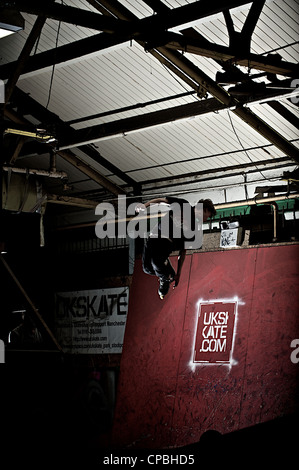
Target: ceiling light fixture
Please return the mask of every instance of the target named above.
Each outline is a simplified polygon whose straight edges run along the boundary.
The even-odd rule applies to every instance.
[[[25,137],[33,138],[39,141],[39,142],[48,143],[56,142],[57,139],[52,135],[48,133],[45,129],[36,129],[36,131],[28,131],[20,129],[10,128],[8,128],[4,130],[4,135],[9,134],[13,134]]]

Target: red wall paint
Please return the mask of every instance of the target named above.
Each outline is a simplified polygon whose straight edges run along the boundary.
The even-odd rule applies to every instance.
[[[299,364],[295,364],[290,360],[292,339],[299,338],[298,293],[298,244],[287,246],[264,247],[216,252],[195,253],[186,257],[179,286],[161,301],[157,295],[158,284],[157,279],[142,273],[141,263],[137,260],[130,296],[130,301],[121,366],[113,435],[113,444],[120,447],[131,446],[146,448],[162,448],[187,445],[198,441],[203,433],[211,429],[227,433],[298,411],[297,393],[299,380]],[[228,301],[237,301],[237,311],[231,364],[193,364],[195,334],[200,302],[223,302]]]

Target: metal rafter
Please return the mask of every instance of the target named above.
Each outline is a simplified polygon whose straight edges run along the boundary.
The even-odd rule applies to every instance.
[[[196,67],[189,61],[188,61],[178,53],[170,51],[168,47],[159,47],[152,51],[152,53],[174,71],[193,88],[198,90],[199,83],[205,90],[207,90],[217,98],[216,100],[210,99],[214,101],[212,107],[217,107],[216,104],[221,108],[234,105],[240,106],[240,102],[232,97],[223,89]],[[293,158],[294,160],[298,161],[298,150],[267,125],[253,114],[250,110],[241,107],[235,108],[234,112],[247,122],[259,132],[262,130],[263,135]],[[113,10],[114,15],[118,12],[119,17],[124,19],[128,26],[129,21],[134,24],[133,29],[131,24],[131,29],[126,26],[130,32],[127,34],[132,35],[132,31],[135,31],[135,39],[144,46],[146,47],[146,43],[140,39],[142,33],[144,37],[144,30],[141,34],[136,28],[137,23],[144,20],[133,21],[134,19],[131,12],[127,11],[127,18],[126,15],[125,8],[117,2],[110,2],[105,0],[101,0],[101,4],[104,5],[106,12],[106,16],[95,14],[96,15],[107,19],[108,11],[110,6],[111,11]],[[171,15],[171,19],[168,18],[168,13],[175,10],[168,10],[166,6],[163,13],[159,15],[153,15],[156,19],[158,16],[157,24],[162,21],[163,17],[166,22],[162,23],[165,25],[171,24],[175,25],[175,22],[179,20],[181,25],[182,20],[186,20],[192,9],[186,9],[187,15],[182,18],[182,9],[179,14],[176,9],[175,13]],[[104,48],[117,43],[122,42],[128,39],[128,36],[120,37],[112,34],[104,33],[96,36],[98,40],[101,40],[100,48]],[[211,10],[211,2],[199,2],[206,7],[206,11],[215,12],[215,8],[222,11],[225,8],[232,8],[232,6],[227,6],[234,4],[234,6],[252,2],[226,2],[224,6],[222,2],[214,2]],[[284,73],[290,76],[294,74],[296,69],[295,64],[285,63],[277,65],[277,67],[282,67],[273,72],[273,69],[265,69],[274,73],[281,73],[284,69]],[[92,140],[99,130],[101,135],[100,126],[95,126],[93,128],[83,129],[81,135],[82,135],[85,130],[87,135],[91,136]],[[99,42],[94,38],[88,38],[90,46],[94,47],[94,51],[99,50]],[[207,41],[203,41],[206,43],[199,46],[207,49],[207,53],[215,54],[215,49],[213,50],[212,46],[207,44]],[[148,127],[148,120],[149,116],[145,116],[144,121],[141,122],[141,127]],[[196,115],[207,111],[207,107],[204,112],[202,107],[198,106],[196,113],[190,115]],[[66,58],[68,53],[71,50],[66,46],[61,46],[64,48],[64,59]],[[125,129],[124,123],[117,122],[115,127],[119,126],[120,129]],[[191,113],[191,108],[187,110],[187,104],[185,108],[180,107],[183,112]],[[38,63],[34,66],[40,66],[38,57],[42,54],[39,54],[34,57]],[[165,111],[163,118],[168,120],[164,121],[173,120],[173,114],[171,119],[167,118],[167,115]],[[147,37],[150,37],[150,29],[145,28]],[[76,54],[75,50],[79,48],[75,44],[73,47],[73,54]],[[129,123],[129,120],[124,120],[128,124],[133,125],[133,120]],[[74,136],[76,133],[76,139],[81,131],[75,131]],[[264,1],[256,0],[256,3],[264,4]],[[57,53],[60,48],[55,51],[56,61],[57,63]],[[245,59],[235,59],[238,60],[245,60],[248,66],[248,58]],[[88,0],[90,4],[97,3],[92,0]],[[52,52],[48,51],[48,61]],[[198,43],[194,44],[194,48],[198,47]],[[222,50],[223,55],[221,60],[224,59],[224,50]],[[75,139],[77,143],[76,146],[81,143]],[[257,56],[257,69],[259,56]],[[125,132],[127,130],[120,130],[119,132]],[[271,67],[271,63],[265,65]],[[206,100],[200,103],[205,103],[209,100]],[[162,115],[161,113],[158,119],[161,119]],[[130,127],[135,130],[137,127]],[[213,103],[209,101],[209,106]],[[205,15],[204,10],[201,14]],[[159,27],[160,32],[163,28]],[[144,22],[145,26],[148,23]],[[82,45],[85,40],[82,40]],[[272,62],[272,67],[275,66]],[[140,117],[137,118],[140,122]],[[210,53],[208,50],[210,46]],[[118,132],[114,130],[113,133]],[[225,53],[228,53],[227,49]],[[261,70],[265,70],[262,67]],[[195,103],[196,106],[199,103]],[[260,60],[265,61],[260,58]]]
[[[226,108],[228,106],[215,98],[209,98],[204,100],[199,100],[194,102],[140,115],[113,121],[73,131],[71,135],[67,136],[60,141],[60,148],[68,148],[77,147],[83,144],[89,143],[109,137],[113,137],[149,127],[157,125],[164,124],[168,122],[212,112],[216,112]],[[249,99],[246,97],[246,103],[271,97],[280,96],[288,92],[285,90],[265,90],[265,92]],[[280,84],[288,86],[291,81],[287,80]],[[239,99],[240,107],[242,104],[241,98]]]
[[[249,0],[228,0],[225,2],[222,0],[215,0],[212,2],[209,0],[203,0],[172,9],[166,14],[162,13],[141,19],[135,19],[131,22],[125,21],[111,17],[72,7],[44,1],[41,6],[40,0],[6,0],[6,8],[10,7],[13,8],[17,7],[20,11],[39,15],[41,14],[53,19],[102,31],[130,34],[134,36],[138,35],[147,30],[150,31],[159,29],[164,30],[178,26],[178,25],[199,19],[252,2]],[[254,0],[257,2],[262,2],[265,0]]]
[[[107,17],[90,11],[47,1],[40,2],[40,0],[13,0],[9,1],[6,1],[6,9],[17,9],[22,12],[35,15],[41,15],[59,21],[93,29],[99,31],[113,32],[118,31],[123,27],[126,26],[122,21],[111,17]]]
[[[278,113],[291,124],[298,129],[299,129],[299,118],[293,113],[285,106],[281,103],[273,100],[274,101],[268,101],[267,104],[270,107]]]
[[[37,39],[41,32],[46,20],[45,16],[39,16],[36,20],[34,25],[29,35],[18,59],[13,67],[6,86],[5,91],[5,103],[9,102],[9,100],[13,92],[15,86],[23,70],[32,50]]]
[[[250,42],[251,37],[265,2],[260,2],[258,3],[254,1],[247,16],[241,32],[234,37],[235,41],[237,38],[242,39],[242,35],[247,37],[247,42]],[[267,102],[267,104],[295,127],[299,128],[299,120],[295,115],[279,102],[274,100]],[[254,83],[249,76],[244,73],[234,65],[240,61],[234,59],[234,64],[231,61],[224,62],[216,55],[213,59],[226,70],[238,72],[237,73],[241,81],[243,80],[248,83]],[[180,32],[184,35],[182,43],[186,38],[189,42],[193,38],[198,43],[202,43],[203,47],[207,44],[211,44],[199,32],[192,28],[189,28]],[[170,9],[160,0],[144,0],[144,2],[158,12],[165,12]],[[233,42],[232,36],[236,34],[229,11],[225,11],[224,14],[230,36],[230,41]],[[278,71],[274,72],[275,69],[272,69],[272,73],[279,73]],[[298,65],[295,66],[297,69]]]
[[[239,32],[235,30],[232,18],[228,10],[224,10],[223,14],[225,19],[229,35],[230,42],[230,46],[237,54],[246,55],[250,52],[250,47],[252,35],[260,15],[265,3],[265,0],[258,1],[254,0],[252,4],[243,26],[241,31]]]
[[[123,36],[121,37],[106,33],[101,33],[76,41],[74,43],[68,44],[30,56],[24,67],[22,73],[25,74],[34,72],[53,65],[54,64],[58,64],[70,61],[79,57],[103,50],[116,45],[121,44],[129,40],[129,36]],[[3,80],[8,78],[18,62],[14,61],[0,66],[0,75]]]
[[[282,157],[270,162],[272,163],[268,168],[269,161],[265,160],[257,162],[252,162],[248,163],[215,168],[209,170],[209,175],[207,176],[207,170],[186,173],[175,177],[163,177],[150,180],[146,180],[142,182],[143,190],[147,191],[154,188],[166,188],[190,185],[200,182],[201,183],[210,181],[215,179],[219,179],[219,174],[222,177],[227,178],[241,175],[246,169],[246,173],[258,173],[261,171],[265,171],[265,167],[270,170],[274,170],[280,168],[284,168],[287,166],[294,166],[287,157]]]
[[[196,6],[197,15],[193,17],[196,3],[173,9],[163,9],[161,13],[139,21],[132,13],[127,11],[126,22],[125,19],[125,7],[115,1],[110,8],[114,15],[117,11],[121,19],[117,19],[108,16],[109,2],[102,0],[102,10],[99,4],[93,0],[88,0],[91,5],[106,13],[101,15],[91,12],[61,5],[47,3],[46,7],[35,1],[27,2],[17,2],[21,9],[37,13],[42,11],[46,16],[48,10],[63,11],[63,15],[51,14],[58,19],[79,24],[81,19],[85,26],[92,28],[98,17],[98,29],[105,31],[110,31],[113,23],[117,33],[111,34],[107,32],[90,37],[30,57],[22,73],[27,73],[36,71],[51,65],[60,63],[117,45],[134,38],[143,40],[145,48],[151,48],[163,45],[168,47],[225,61],[232,60],[237,64],[248,66],[248,60],[251,68],[292,76],[298,76],[298,64],[282,61],[277,62],[277,58],[271,56],[263,57],[256,54],[242,54],[242,57],[236,57],[236,51],[232,48],[210,43],[206,41],[200,41],[170,32],[166,33],[166,29],[172,26],[181,24],[189,18],[204,17],[215,12],[224,11],[229,8],[251,2],[213,2],[213,8],[209,7],[209,2],[200,2],[201,6],[200,12]],[[0,66],[0,76],[4,79],[8,78],[17,63],[13,62]],[[259,6],[263,4],[263,0],[256,0]],[[36,5],[29,8],[28,4]],[[103,23],[107,22],[106,29]],[[12,0],[11,4],[16,4]]]
[[[58,150],[56,153],[65,160],[67,161],[91,179],[96,182],[110,192],[115,195],[123,195],[127,193],[124,190],[104,176],[99,172],[86,163],[70,151],[64,151]],[[17,123],[23,125],[27,125],[31,123],[22,116],[20,116],[12,110],[7,107],[5,110],[5,116],[9,119]],[[43,144],[50,149],[54,147],[50,144]]]
[[[236,50],[231,47],[224,46],[212,43],[205,39],[197,39],[186,34],[183,36],[176,33],[169,32],[152,42],[148,42],[146,45],[147,49],[151,49],[160,46],[164,46],[170,49],[179,50],[183,52],[198,55],[220,61],[229,61],[234,64],[270,73],[288,76],[297,77],[299,73],[299,64],[277,59],[277,56],[270,55],[266,56],[262,56],[249,52],[237,55],[236,54]]]
[[[181,31],[182,34],[171,32],[166,32],[158,38],[154,38],[155,42],[151,42],[151,38],[147,43],[148,49],[160,46],[165,46],[168,48],[177,50],[210,58],[223,63],[227,62],[252,68],[270,73],[283,75],[297,77],[299,73],[299,65],[281,60],[277,60],[277,58],[270,55],[263,57],[259,55],[251,53],[248,48],[245,58],[243,49],[240,55],[236,55],[237,49],[233,43],[233,47],[228,47],[212,43],[205,38],[193,28],[189,28]],[[242,37],[251,38],[255,26],[264,5],[266,1],[253,1],[245,22],[241,33],[236,33],[232,25],[233,32],[240,39],[239,44],[243,45]],[[172,10],[159,0],[142,0],[156,12],[166,14]],[[230,18],[229,10],[224,10],[224,13]],[[87,0],[90,4],[92,0]]]
[[[212,95],[226,107],[236,107],[231,111],[295,161],[299,163],[299,150],[292,144],[288,142],[285,138],[247,108],[243,107],[240,102],[228,93],[225,89],[220,86],[206,74],[185,57],[175,51],[172,51],[165,47],[158,47],[154,52],[155,57],[169,67],[193,88],[201,93],[206,92]],[[94,135],[97,134],[100,126],[94,126],[94,128],[85,129],[84,138],[81,132],[81,140],[82,137],[88,141],[94,139]],[[112,3],[107,0],[99,0],[99,3],[109,11],[109,4],[113,4],[113,15],[117,14],[117,8],[118,2],[113,1]],[[123,5],[119,13],[124,17],[124,9]],[[128,11],[128,20],[132,20],[132,13]],[[262,4],[263,0],[256,0],[258,2]],[[164,12],[162,16],[168,16]],[[146,119],[143,115],[142,120]],[[222,3],[222,11],[223,9],[223,1]],[[140,43],[144,46],[144,42]],[[75,131],[79,133],[82,131]]]
[[[36,119],[43,123],[46,123],[52,127],[58,132],[58,136],[65,134],[71,134],[75,131],[70,126],[59,118],[56,114],[52,113],[31,97],[18,88],[16,88],[12,99],[21,106],[22,110],[26,111]],[[135,192],[138,193],[140,189],[138,184],[134,179],[127,175],[101,155],[94,147],[87,145],[77,146],[81,151],[90,157],[99,164],[107,169],[126,183],[134,188]]]

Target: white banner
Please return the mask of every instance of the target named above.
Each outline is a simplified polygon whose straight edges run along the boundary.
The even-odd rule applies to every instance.
[[[55,311],[57,340],[62,347],[64,352],[86,354],[101,354],[122,353],[123,341],[128,309],[129,287],[119,287],[117,288],[102,289],[67,292],[61,292],[56,294],[56,306]]]

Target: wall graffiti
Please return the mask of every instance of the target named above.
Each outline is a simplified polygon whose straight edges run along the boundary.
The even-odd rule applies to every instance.
[[[237,321],[239,298],[229,299],[220,299],[209,301],[200,300],[197,304],[196,315],[196,324],[194,333],[194,337],[192,353],[191,367],[193,368],[197,365],[208,364],[208,365],[217,364],[223,364],[231,366],[236,363],[233,358],[233,350]]]

